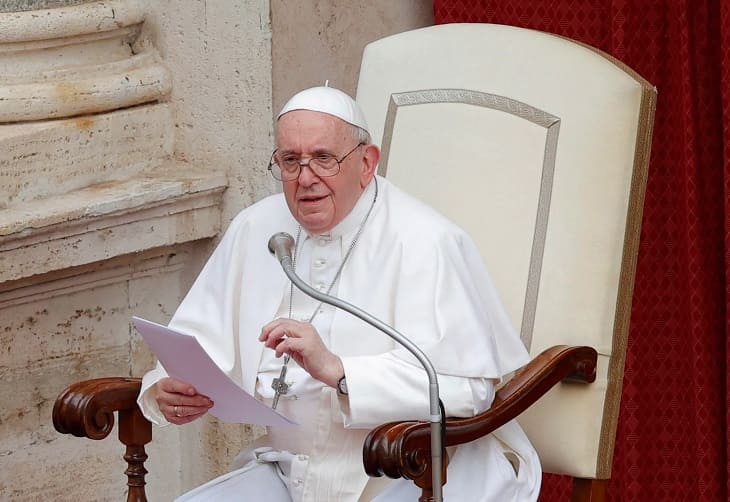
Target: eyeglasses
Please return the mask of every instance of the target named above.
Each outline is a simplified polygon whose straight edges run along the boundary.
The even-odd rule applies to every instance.
[[[303,160],[299,155],[293,154],[287,154],[280,156],[277,149],[273,151],[268,168],[274,178],[280,181],[291,181],[298,178],[303,167],[308,165],[317,177],[330,177],[339,173],[342,162],[359,147],[365,144],[361,142],[338,160],[334,155],[325,152],[319,153],[307,160]]]

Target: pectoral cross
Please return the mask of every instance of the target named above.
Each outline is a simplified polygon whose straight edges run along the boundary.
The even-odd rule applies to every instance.
[[[281,371],[279,377],[274,379],[271,386],[275,393],[272,405],[272,409],[276,409],[280,396],[288,392],[289,385],[285,381],[286,374],[287,372],[287,368],[290,357],[289,355],[285,355],[284,362],[282,366]]]

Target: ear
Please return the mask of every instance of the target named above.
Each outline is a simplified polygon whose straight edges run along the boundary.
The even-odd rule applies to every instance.
[[[375,144],[369,144],[364,146],[363,167],[360,180],[361,186],[363,188],[367,186],[375,175],[376,170],[380,157],[380,150]]]

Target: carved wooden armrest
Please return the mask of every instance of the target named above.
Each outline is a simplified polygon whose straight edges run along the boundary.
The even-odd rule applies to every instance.
[[[119,412],[119,440],[127,446],[124,457],[129,465],[125,473],[128,477],[128,502],[146,502],[146,495],[144,490],[146,470],[143,463],[147,458],[144,447],[152,438],[152,425],[142,414],[135,403],[141,387],[141,379],[137,378],[111,377],[77,382],[66,388],[55,401],[53,412],[53,421],[55,429],[61,433],[98,440],[106,438],[114,427],[114,411]]]
[[[517,416],[541,397],[556,384],[564,380],[587,383],[594,382],[596,375],[597,352],[591,347],[573,347],[562,345],[552,347],[544,351],[515,373],[513,377],[497,391],[492,407],[482,413],[471,418],[447,419],[444,447],[466,443],[487,435]],[[394,479],[401,478],[411,479],[424,490],[424,501],[431,490],[430,424],[426,422],[407,421],[387,423],[372,430],[365,441],[363,449],[363,460],[366,472],[373,477],[387,476]],[[444,483],[447,460],[444,454]]]

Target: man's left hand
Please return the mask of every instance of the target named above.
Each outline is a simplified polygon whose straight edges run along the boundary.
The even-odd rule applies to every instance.
[[[344,369],[341,359],[327,348],[316,330],[312,324],[284,318],[280,318],[273,321],[262,328],[262,332],[259,338],[267,347],[275,350],[277,358],[287,353],[293,359],[314,378],[336,389],[338,381],[344,374]]]

